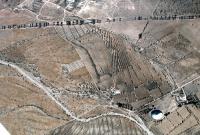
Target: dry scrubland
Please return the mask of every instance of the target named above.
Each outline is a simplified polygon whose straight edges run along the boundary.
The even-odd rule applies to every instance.
[[[62,124],[71,119],[65,115],[61,109],[50,99],[49,99],[45,93],[29,82],[24,79],[19,73],[7,66],[0,65],[0,119],[1,123],[5,125],[12,135],[19,135],[36,134],[41,135],[48,132],[49,130],[58,126]]]
[[[62,68],[62,64],[68,64],[81,59],[73,47],[58,36],[53,28],[49,28],[47,29],[30,29],[26,30],[24,29],[16,30],[0,31],[0,55],[1,59],[15,64],[37,77],[42,77],[41,81],[46,85],[55,89],[59,89],[62,93],[71,89],[76,90],[81,84],[91,80],[90,76],[85,67],[83,67],[74,71],[69,74],[64,74]],[[70,119],[55,102],[50,99],[43,91],[35,86],[15,70],[8,66],[0,65],[0,73],[1,71],[0,84],[0,120],[13,135],[24,135],[33,134],[42,135],[70,120]],[[15,14],[14,12],[4,10],[2,14],[10,16],[10,20],[5,18],[1,19],[1,24],[28,23],[34,20],[33,18],[24,16],[20,13]],[[19,19],[24,17],[24,20]],[[73,109],[73,103],[71,105]]]
[[[9,34],[14,35],[6,40],[1,38],[2,46],[5,46],[1,50],[1,57],[7,61],[15,63],[21,67],[25,69],[30,70],[36,76],[41,76],[46,83],[52,83],[53,87],[60,88],[70,87],[70,85],[77,85],[82,82],[91,80],[87,71],[83,67],[80,73],[80,70],[74,71],[68,75],[63,74],[62,68],[61,64],[69,64],[77,60],[81,60],[79,56],[75,50],[70,44],[66,42],[56,35],[56,33],[52,27],[47,29],[19,30],[9,31]]]
[[[0,60],[6,61],[16,65],[30,74],[46,87],[49,87],[52,95],[55,98],[76,115],[81,118],[90,118],[99,115],[112,112],[117,113],[124,113],[125,109],[134,110],[143,118],[147,125],[154,133],[159,135],[166,134],[176,135],[177,134],[185,135],[194,133],[199,130],[199,109],[193,105],[189,105],[178,108],[174,97],[169,94],[173,89],[183,85],[199,76],[200,70],[199,34],[199,20],[183,21],[143,21],[107,23],[98,25],[86,25],[40,28],[33,28],[8,30],[0,31]],[[63,110],[45,94],[42,90],[35,86],[10,66],[0,65],[0,120],[13,135],[21,135],[38,134],[65,135],[76,134],[84,135],[90,134],[95,135],[102,134],[121,135],[144,134],[142,130],[129,120],[118,116],[103,116],[85,123],[79,121],[73,120],[63,112]],[[64,0],[50,0],[47,2],[40,0],[26,0],[22,5],[20,0],[4,0],[0,2],[0,24],[4,25],[30,23],[40,20],[54,21],[70,20],[80,18],[75,16],[68,17],[74,13],[82,17],[99,18],[141,16],[148,16],[183,15],[199,14],[199,4],[198,0],[187,1],[159,0],[151,0],[147,2],[146,0],[108,1],[92,1],[87,3],[82,8],[78,7],[80,1],[70,3]],[[151,119],[148,114],[153,105],[164,112],[172,112],[162,121],[156,122]],[[199,80],[195,80],[183,87],[186,93],[195,93],[199,98]],[[112,90],[120,90],[120,94],[113,95]],[[142,34],[141,40],[137,38],[139,34]],[[18,9],[12,10],[19,4]],[[69,8],[72,12],[67,12]]]

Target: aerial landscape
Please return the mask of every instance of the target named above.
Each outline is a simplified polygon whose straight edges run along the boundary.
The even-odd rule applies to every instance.
[[[200,0],[0,0],[0,135],[200,135]]]

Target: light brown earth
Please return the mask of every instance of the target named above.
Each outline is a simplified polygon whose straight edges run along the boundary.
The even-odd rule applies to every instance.
[[[42,135],[48,132],[53,128],[54,128],[65,123],[70,119],[55,102],[50,99],[43,91],[24,79],[19,73],[7,66],[0,65],[0,75],[1,73],[0,82],[0,119],[1,123],[5,126],[12,135],[24,135],[33,134]]]
[[[180,85],[186,83],[195,77],[199,75],[200,67],[199,36],[199,20],[170,21],[143,21],[127,22],[100,24],[99,26],[106,29],[106,34],[91,32],[78,39],[76,43],[80,41],[80,47],[65,40],[60,37],[63,33],[52,28],[41,28],[0,31],[0,59],[14,64],[36,77],[41,78],[40,82],[51,89],[52,95],[60,101],[76,115],[88,118],[110,112],[122,113],[122,108],[115,109],[103,106],[111,104],[109,100],[105,98],[111,98],[111,88],[119,89],[121,94],[113,96],[114,104],[119,102],[130,105],[139,112],[146,104],[156,105],[174,109],[163,121],[155,122],[151,120],[151,124],[150,129],[159,135],[166,134],[174,135],[178,134],[185,135],[194,133],[199,130],[199,108],[192,105],[188,105],[177,109],[176,101],[169,94],[176,85]],[[102,117],[86,123],[75,121],[68,123],[71,119],[41,90],[28,81],[13,69],[7,66],[0,65],[0,121],[13,135],[46,134],[51,130],[50,134],[104,134],[108,133],[113,135],[118,134],[143,134],[135,124],[124,118],[111,116]],[[83,17],[97,17],[105,19],[111,17],[125,17],[133,15],[142,15],[146,16],[153,15],[161,15],[165,14],[170,15],[176,14],[180,15],[185,14],[195,14],[199,12],[198,8],[199,4],[198,0],[179,2],[160,0],[162,1],[152,0],[148,1],[142,0],[133,2],[128,0],[115,3],[115,1],[104,1],[104,6],[100,6],[94,1],[91,2],[82,9],[78,9],[77,14]],[[22,7],[27,10],[11,10],[22,1],[5,0],[3,4],[0,0],[0,9],[7,8],[0,11],[0,25],[31,23],[37,20],[36,15],[38,14],[40,19],[54,21],[66,19],[70,19],[67,15],[72,14],[67,11],[63,14],[63,9],[53,4],[44,4],[44,2],[35,0],[27,0]],[[85,65],[71,72],[65,73],[62,68],[63,63],[69,65],[76,61],[81,61]],[[149,91],[148,88],[152,81],[156,82],[158,86]],[[50,0],[49,2],[59,3],[63,7],[63,1]],[[199,90],[199,86],[186,88],[193,90]],[[110,39],[109,35],[113,38],[112,43],[106,44]],[[138,40],[138,35],[143,32],[142,39]],[[91,70],[96,69],[96,78]],[[75,31],[71,34],[77,34],[75,29],[71,27]],[[117,34],[126,34],[125,37]],[[86,56],[92,59],[87,61]],[[139,115],[146,120],[144,115]],[[147,111],[146,116],[150,119]],[[126,105],[125,109],[130,109]],[[111,30],[115,32],[107,32]],[[90,67],[86,64],[90,63]]]

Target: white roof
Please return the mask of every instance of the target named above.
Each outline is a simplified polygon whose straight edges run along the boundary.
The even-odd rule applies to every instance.
[[[2,124],[0,122],[0,134],[3,135],[10,135],[10,134]]]
[[[155,110],[151,111],[151,117],[155,120],[162,120],[164,118],[164,114],[159,110]]]
[[[114,92],[113,90],[113,95],[117,95],[121,94],[121,91],[119,90],[115,90]]]

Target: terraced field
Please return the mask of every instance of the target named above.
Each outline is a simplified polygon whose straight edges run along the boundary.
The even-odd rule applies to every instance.
[[[105,116],[107,117],[101,117],[97,119],[93,120],[89,121],[91,122],[84,123],[73,121],[66,124],[50,132],[48,135],[88,135],[144,135],[144,134],[134,123],[129,121],[128,119],[121,117],[109,116]]]

